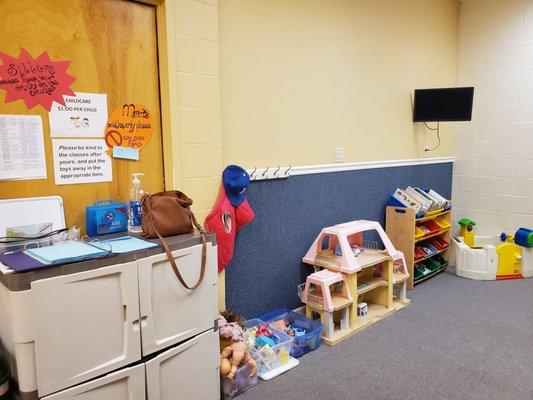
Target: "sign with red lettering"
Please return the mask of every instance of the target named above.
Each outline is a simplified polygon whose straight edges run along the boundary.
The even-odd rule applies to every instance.
[[[142,150],[148,143],[152,134],[153,123],[151,114],[143,104],[125,104],[118,108],[112,113],[107,122],[105,133],[105,140],[110,150],[115,146],[120,146]],[[112,155],[112,150],[108,153]]]
[[[53,100],[65,106],[63,95],[69,95],[74,96],[74,92],[70,89],[70,85],[77,79],[66,72],[71,61],[52,61],[47,52],[43,52],[41,55],[34,59],[27,50],[22,49],[18,58],[13,57],[7,54],[0,52],[0,61],[3,63],[0,66],[0,89],[6,90],[5,102],[7,103],[22,99],[29,110],[39,104],[43,106],[46,110],[50,111]]]

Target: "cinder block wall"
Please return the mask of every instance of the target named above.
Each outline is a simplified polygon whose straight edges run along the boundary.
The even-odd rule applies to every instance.
[[[472,122],[456,124],[454,135],[454,155],[453,200],[456,208],[455,221],[463,217],[469,217],[477,222],[478,233],[495,234],[505,230],[514,230],[521,226],[533,227],[533,2],[528,0],[466,0],[461,4],[460,15],[458,79],[461,85],[474,85],[476,90]]]
[[[193,209],[198,220],[202,223],[215,202],[220,184],[220,175],[223,168],[220,117],[219,59],[218,0],[175,0],[175,35],[178,113],[179,139],[178,165],[180,169],[181,184],[179,188],[194,200]],[[219,275],[219,308],[224,309],[225,296],[224,273]]]

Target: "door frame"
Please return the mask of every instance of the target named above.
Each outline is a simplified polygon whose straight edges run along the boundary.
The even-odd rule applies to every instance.
[[[176,46],[176,36],[174,19],[176,6],[176,0],[131,0],[140,3],[155,6],[156,12],[157,45],[158,55],[159,84],[163,159],[164,183],[165,191],[181,187],[182,183],[179,171],[181,171],[179,157],[173,155],[179,153],[179,142],[178,97]]]

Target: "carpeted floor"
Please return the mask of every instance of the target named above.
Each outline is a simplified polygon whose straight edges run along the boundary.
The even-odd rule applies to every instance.
[[[506,400],[533,399],[533,279],[482,282],[460,278],[447,271],[422,284],[407,294],[412,300],[411,305],[334,347],[324,346],[300,358],[300,366],[268,382],[261,382],[238,398],[244,400],[279,400],[292,399],[349,400],[383,399],[406,400],[414,399],[429,400],[454,399]]]

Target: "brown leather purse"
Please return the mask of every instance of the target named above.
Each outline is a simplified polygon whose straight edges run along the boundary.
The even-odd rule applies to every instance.
[[[204,231],[197,221],[190,208],[193,201],[183,193],[179,191],[167,191],[149,195],[147,194],[142,197],[141,202],[143,216],[142,221],[143,236],[147,238],[159,238],[175,274],[182,285],[189,290],[193,290],[199,287],[203,280],[205,274],[207,243]],[[171,251],[164,237],[194,232],[194,225],[200,231],[202,242],[202,257],[200,275],[198,281],[193,286],[189,286],[182,277]]]

